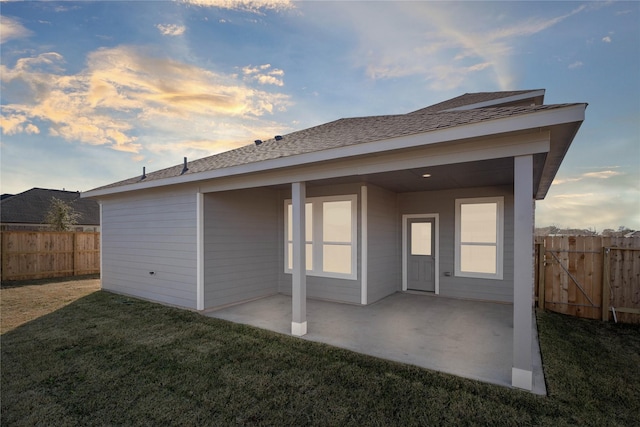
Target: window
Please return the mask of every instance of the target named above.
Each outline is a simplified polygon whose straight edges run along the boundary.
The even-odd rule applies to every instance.
[[[504,219],[503,215],[504,205],[503,197],[490,197],[492,198],[456,199],[455,260],[455,268],[456,276],[482,278],[503,279],[503,225]]]
[[[312,244],[313,236],[313,212],[311,203],[306,203],[305,207],[306,225],[305,229],[306,249],[306,268],[308,271],[313,270],[313,248]],[[292,220],[291,222],[292,214],[292,206],[290,203],[287,208],[287,219],[288,217],[287,226],[287,250],[288,254],[292,253]],[[287,264],[290,271],[293,267],[293,257],[289,254]]]
[[[306,224],[305,232],[306,246],[306,269],[307,275],[351,279],[357,279],[357,247],[356,242],[357,234],[356,195],[315,198],[308,198],[305,206]],[[293,265],[292,248],[292,207],[291,200],[285,200],[285,272],[291,273]]]
[[[432,222],[410,222],[411,236],[411,249],[410,254],[413,255],[432,256],[432,229],[433,225]]]

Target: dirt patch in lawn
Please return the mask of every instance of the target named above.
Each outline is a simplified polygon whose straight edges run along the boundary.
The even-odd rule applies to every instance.
[[[79,299],[100,289],[100,279],[96,276],[85,276],[80,278],[55,279],[12,282],[3,282],[0,288],[0,333],[3,334],[33,320],[57,310]]]

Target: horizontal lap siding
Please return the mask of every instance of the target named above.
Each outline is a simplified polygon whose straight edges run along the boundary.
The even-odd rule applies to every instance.
[[[472,188],[427,192],[405,193],[398,195],[400,214],[418,214],[439,213],[440,222],[440,295],[462,298],[508,302],[513,302],[513,190],[511,186],[501,186],[499,187]],[[493,196],[504,196],[504,249],[503,280],[479,279],[475,278],[455,277],[454,259],[455,247],[455,200],[461,198],[495,197]],[[450,277],[444,274],[451,273]]]
[[[174,192],[156,191],[144,194],[134,194],[126,197],[103,200],[102,205],[102,239],[103,263],[102,283],[103,289],[188,308],[196,308],[196,191]]]
[[[205,278],[205,308],[216,307],[276,293],[277,289],[277,271],[280,266],[278,225],[281,221],[278,215],[278,192],[270,189],[253,189],[247,190],[206,194],[204,202],[205,218],[204,254]]]
[[[400,224],[397,205],[397,194],[369,184],[367,188],[368,198],[368,280],[367,303],[372,303],[401,289],[401,276],[402,278],[400,243]]]

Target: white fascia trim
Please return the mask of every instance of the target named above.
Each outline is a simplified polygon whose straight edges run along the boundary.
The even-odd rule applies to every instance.
[[[493,100],[485,101],[444,110],[442,111],[461,111],[473,109],[486,107],[490,107],[494,105],[512,102],[515,102],[526,99],[545,95],[545,89],[540,89],[542,90],[537,90],[507,97],[494,99]]]
[[[418,147],[448,142],[489,136],[518,131],[545,127],[584,120],[586,104],[579,104],[570,106],[500,119],[486,121],[433,131],[378,141],[353,145],[275,159],[201,172],[191,175],[185,175],[81,193],[81,197],[96,197],[124,192],[213,179],[266,171],[274,169],[286,168],[320,162]]]

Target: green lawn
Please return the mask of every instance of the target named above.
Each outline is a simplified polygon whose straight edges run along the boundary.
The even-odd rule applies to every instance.
[[[640,410],[640,327],[581,320],[548,313],[539,314],[539,326],[549,394],[548,398],[378,359],[323,345],[198,315],[198,314],[97,291],[65,307],[2,335],[1,424],[6,425],[353,425],[638,425]]]

